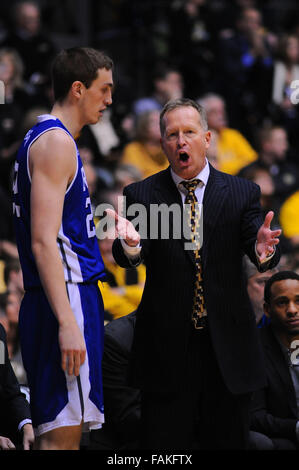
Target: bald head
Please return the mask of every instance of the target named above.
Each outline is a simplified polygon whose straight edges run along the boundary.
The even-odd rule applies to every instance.
[[[208,124],[209,128],[216,131],[216,132],[220,132],[223,128],[227,126],[226,109],[225,102],[223,98],[219,95],[215,94],[207,94],[198,100],[198,103],[205,109],[207,116]]]

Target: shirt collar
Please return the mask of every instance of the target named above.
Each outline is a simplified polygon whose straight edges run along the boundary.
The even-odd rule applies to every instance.
[[[209,164],[207,159],[205,159],[206,164],[199,174],[197,175],[193,178],[191,179],[198,179],[202,181],[204,187],[207,184],[210,172]],[[180,190],[182,189],[182,185],[180,185],[180,183],[185,180],[184,179],[176,174],[172,169],[170,169],[171,175],[174,182],[177,188]]]

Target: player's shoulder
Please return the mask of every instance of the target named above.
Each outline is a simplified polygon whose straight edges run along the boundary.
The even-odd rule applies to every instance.
[[[75,159],[77,154],[76,149],[76,144],[70,135],[60,127],[50,129],[42,134],[32,145],[30,149],[30,159],[32,164],[44,166],[51,169],[60,168],[61,170],[66,169],[61,167],[61,165],[74,167]]]
[[[69,182],[74,176],[78,167],[78,162],[76,146],[71,137],[65,131],[58,129],[51,129],[39,137],[36,142],[34,142],[30,149],[29,156],[29,166],[31,178],[35,175],[37,179],[42,175],[47,175],[47,178],[53,181],[60,181],[67,178]]]
[[[66,131],[59,127],[56,127],[49,129],[41,135],[38,138],[32,145],[32,149],[37,148],[41,149],[47,152],[53,150],[53,149],[58,150],[65,149],[66,151],[70,150],[74,150],[75,144],[73,138]]]

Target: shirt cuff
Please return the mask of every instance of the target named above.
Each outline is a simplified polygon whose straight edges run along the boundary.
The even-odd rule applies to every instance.
[[[276,248],[274,245],[274,249],[272,253],[273,254],[268,255],[261,263],[260,258],[260,257],[258,253],[256,248],[257,242],[256,240],[255,245],[255,253],[259,264],[262,265],[270,261],[273,256],[274,256],[276,249]]]
[[[132,247],[127,244],[123,239],[120,239],[121,244],[124,250],[126,255],[130,258],[135,258],[139,257],[141,251],[141,247],[140,243],[136,246]]]
[[[25,424],[32,424],[32,423],[31,419],[25,419],[21,421],[18,426],[18,431],[22,431],[21,430]]]

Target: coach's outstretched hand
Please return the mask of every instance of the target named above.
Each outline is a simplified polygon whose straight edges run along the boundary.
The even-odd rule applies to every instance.
[[[106,209],[106,213],[108,217],[112,217],[115,221],[115,225],[116,231],[117,236],[123,239],[129,246],[134,247],[138,245],[140,241],[140,235],[135,229],[133,225],[130,221],[123,217],[117,214],[114,210],[110,209]]]
[[[274,211],[269,211],[266,216],[263,224],[260,228],[257,235],[257,240],[256,249],[258,254],[260,258],[261,263],[265,261],[267,257],[271,255],[274,251],[274,246],[279,243],[279,237],[281,233],[280,229],[275,230],[271,230],[270,226],[274,215]]]

